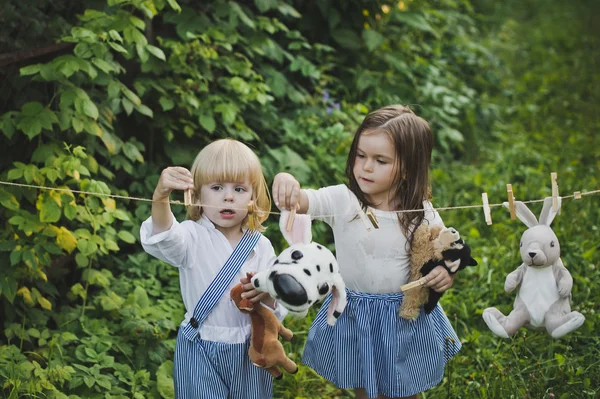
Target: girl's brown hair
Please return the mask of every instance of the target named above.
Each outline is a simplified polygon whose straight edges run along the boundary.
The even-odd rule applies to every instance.
[[[424,218],[424,212],[423,201],[431,199],[431,192],[429,180],[429,170],[433,145],[433,135],[427,122],[406,106],[398,105],[390,105],[369,113],[356,131],[350,150],[346,166],[346,175],[349,181],[349,188],[357,197],[364,208],[375,205],[369,201],[359,187],[353,172],[357,154],[359,139],[364,132],[382,132],[388,135],[394,144],[396,156],[394,168],[395,176],[394,183],[396,187],[393,197],[389,200],[394,204],[395,210],[418,210],[414,212],[398,213],[398,219],[401,227],[408,240],[412,245],[412,233],[422,222]]]
[[[259,158],[248,146],[236,140],[230,139],[222,139],[211,143],[202,149],[196,157],[191,169],[195,187],[192,197],[192,203],[201,202],[200,195],[200,189],[202,185],[217,182],[239,182],[248,178],[252,186],[252,200],[254,204],[254,220],[255,230],[264,231],[262,224],[268,217],[271,206],[271,201],[267,185]],[[189,206],[187,212],[187,218],[193,220],[199,220],[203,212],[202,208],[197,206]],[[243,222],[244,227],[248,225],[248,215]]]

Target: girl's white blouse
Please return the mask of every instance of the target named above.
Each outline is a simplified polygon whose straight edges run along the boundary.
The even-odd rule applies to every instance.
[[[371,208],[379,223],[379,229],[372,228],[369,232],[362,221],[357,215],[360,209],[359,202],[355,195],[344,185],[336,185],[315,190],[305,189],[309,202],[308,214],[314,219],[325,221],[333,230],[336,254],[342,277],[347,287],[353,291],[379,294],[400,292],[400,286],[408,282],[410,273],[410,254],[406,238],[401,229],[396,213]],[[442,220],[429,201],[424,201],[425,221],[431,224],[443,224]]]
[[[173,224],[169,230],[153,235],[152,217],[144,221],[140,230],[141,243],[147,253],[178,268],[180,277],[180,288],[186,311],[181,327],[188,323],[201,296],[233,251],[231,244],[209,219],[203,216],[199,221],[186,221],[179,223],[172,214]],[[246,341],[250,335],[250,317],[240,312],[230,298],[230,290],[239,283],[241,278],[246,276],[246,272],[257,272],[270,268],[275,259],[275,252],[269,240],[263,236],[259,241],[221,299],[199,328],[200,339],[228,343],[241,343]],[[274,312],[281,321],[288,312],[282,307],[277,305]]]

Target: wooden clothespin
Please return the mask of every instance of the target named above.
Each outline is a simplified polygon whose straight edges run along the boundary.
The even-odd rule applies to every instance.
[[[512,188],[512,184],[507,184],[507,191],[509,207],[510,214],[511,220],[516,220],[516,216],[515,199]]]
[[[559,191],[558,193],[557,174],[556,172],[552,172],[551,174],[552,194],[552,210],[557,213],[560,214],[558,199]]]
[[[254,217],[254,201],[250,201],[248,204],[248,216],[247,214],[248,222],[248,227],[250,230],[254,230],[255,228]]]
[[[359,207],[358,211],[358,215],[359,217],[362,221],[366,229],[366,230],[370,232],[372,228],[371,227],[372,225],[362,209],[362,208]]]
[[[296,214],[297,207],[295,206],[291,209],[287,222],[286,227],[286,231],[289,232],[292,230],[293,225]]]
[[[574,191],[574,199],[581,199],[582,197],[581,193],[580,191],[576,191],[575,193]]]
[[[400,290],[403,292],[410,290],[415,288],[424,286],[427,282],[427,277],[425,276],[417,280],[400,286]]]
[[[186,206],[187,207],[192,205],[192,191],[189,189],[184,191],[184,206]]]
[[[486,192],[485,192],[483,193],[482,194],[483,208],[485,219],[487,225],[492,225],[492,223],[491,210],[489,205],[488,196]]]
[[[377,219],[371,208],[367,209],[366,215],[375,229],[379,229],[379,224]]]

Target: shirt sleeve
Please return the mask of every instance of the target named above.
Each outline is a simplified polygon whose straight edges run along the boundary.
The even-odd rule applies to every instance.
[[[190,243],[197,241],[197,232],[192,227],[191,223],[179,223],[171,212],[173,222],[171,227],[167,230],[153,235],[153,228],[152,217],[150,217],[141,224],[140,232],[141,244],[146,252],[155,257],[176,267],[189,267],[191,265],[189,253]]]
[[[333,227],[335,218],[347,214],[350,204],[350,190],[344,185],[338,185],[334,186],[326,187],[317,190],[311,189],[305,189],[308,199],[309,205],[307,213],[314,219],[321,220]]]

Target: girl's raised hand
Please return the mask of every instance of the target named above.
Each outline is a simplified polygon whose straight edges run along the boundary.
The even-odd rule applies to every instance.
[[[280,173],[275,176],[272,189],[272,195],[276,206],[281,210],[291,210],[292,205],[296,206],[300,199],[300,184],[290,173]]]
[[[251,279],[254,273],[247,273],[247,276],[242,278],[240,281],[244,290],[245,291],[241,294],[243,299],[244,297],[254,303],[261,301],[265,301],[269,302],[271,298],[267,292],[261,292],[257,291],[251,282]],[[268,304],[272,307],[275,306],[270,303]]]
[[[454,279],[455,275],[448,274],[448,270],[441,266],[437,266],[427,275],[428,279],[426,286],[431,288],[437,292],[441,293],[445,291],[450,288],[453,284]]]
[[[194,181],[191,173],[188,169],[181,167],[168,167],[162,171],[158,182],[154,192],[153,199],[156,200],[161,200],[169,197],[170,193],[174,190],[183,190],[194,189]]]

